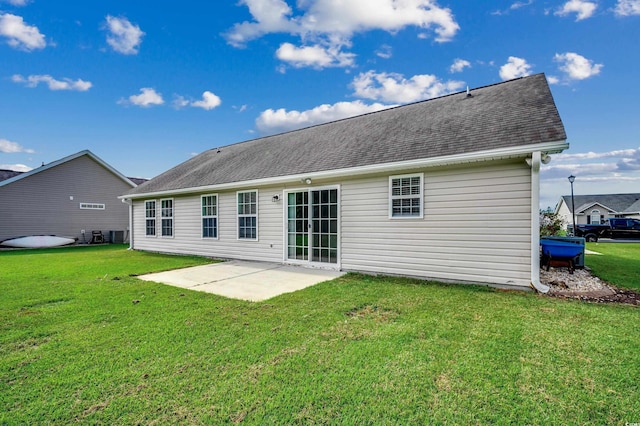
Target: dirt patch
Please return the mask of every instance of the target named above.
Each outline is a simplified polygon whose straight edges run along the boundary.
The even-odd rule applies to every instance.
[[[541,282],[549,286],[550,290],[547,295],[553,297],[582,300],[584,301],[598,303],[619,303],[640,306],[640,293],[633,290],[618,288],[605,282],[594,276],[588,268],[576,269],[573,274],[569,273],[568,268],[550,268],[549,272],[541,269],[540,274]]]
[[[363,306],[356,307],[346,312],[345,315],[351,318],[358,319],[374,319],[378,321],[385,322],[392,320],[398,317],[399,313],[396,310],[380,307],[376,305],[361,305]]]

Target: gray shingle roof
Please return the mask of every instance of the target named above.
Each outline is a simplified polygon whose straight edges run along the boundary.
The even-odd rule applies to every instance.
[[[339,169],[437,157],[547,142],[559,142],[567,138],[544,74],[531,76],[474,89],[470,98],[463,92],[276,135],[265,137],[206,151],[130,191],[131,195],[158,192]]]
[[[0,181],[6,180],[21,174],[22,172],[10,170],[2,169],[0,169]]]
[[[150,179],[143,178],[127,177],[130,181],[137,185],[139,185],[149,180]]]
[[[576,213],[579,213],[586,209],[590,208],[595,203],[613,210],[614,212],[621,213],[636,213],[640,212],[640,193],[627,193],[625,194],[609,194],[587,195],[574,195],[574,203],[576,207]],[[562,197],[570,212],[572,211],[571,196],[569,195],[564,195]]]

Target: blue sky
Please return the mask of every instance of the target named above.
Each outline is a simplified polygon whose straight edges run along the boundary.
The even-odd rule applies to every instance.
[[[204,2],[187,0],[179,2],[86,1],[0,0],[0,168],[28,170],[87,148],[127,176],[150,178],[205,150],[274,133],[403,104],[536,73],[546,73],[572,147],[542,169],[541,207],[554,206],[560,195],[569,193],[568,175],[576,175],[575,194],[626,192],[640,192],[640,71],[640,0],[500,1],[487,2],[412,0],[252,0]]]

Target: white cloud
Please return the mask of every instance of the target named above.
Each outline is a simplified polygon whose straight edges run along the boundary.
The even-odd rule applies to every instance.
[[[440,7],[435,0],[409,0],[401,2],[393,0],[351,0],[347,2],[338,2],[334,0],[312,0],[298,1],[298,5],[303,11],[303,15],[293,16],[294,12],[285,0],[241,0],[241,3],[248,7],[254,21],[236,24],[226,35],[229,42],[234,45],[242,45],[248,41],[269,33],[281,32],[303,36],[322,36],[348,38],[354,33],[378,29],[395,32],[407,26],[415,26],[436,31],[436,41],[449,41],[459,29],[450,9]]]
[[[23,83],[28,87],[35,87],[40,83],[44,83],[48,85],[49,89],[55,91],[60,90],[83,91],[87,91],[92,87],[92,83],[84,80],[78,79],[74,81],[68,78],[64,78],[61,80],[57,80],[49,75],[31,75],[25,78],[21,75],[17,74],[12,76],[12,81],[18,83]]]
[[[597,153],[591,151],[586,153],[566,154],[560,154],[554,155],[554,158],[564,161],[585,160],[590,160],[607,158],[611,158],[640,159],[640,147],[636,149],[613,150],[606,152],[601,152]]]
[[[10,170],[20,172],[27,172],[33,170],[33,168],[23,164],[0,164],[0,169],[6,170]]]
[[[640,15],[640,0],[618,0],[615,9],[615,14],[619,16],[623,16]]]
[[[449,71],[452,73],[462,72],[465,68],[470,68],[472,64],[468,61],[463,59],[457,58],[456,58],[453,63],[450,67]]]
[[[189,105],[190,102],[184,97],[180,95],[174,95],[174,99],[172,102],[173,107],[176,109],[180,109]]]
[[[200,108],[207,110],[211,110],[221,105],[221,100],[218,96],[213,93],[209,91],[205,91],[202,95],[202,99],[197,101],[191,101],[187,99],[181,95],[174,95],[174,99],[172,104],[175,109],[180,109],[188,106]]]
[[[378,57],[380,57],[384,59],[388,59],[392,57],[392,48],[390,45],[384,44],[375,52]]]
[[[360,101],[354,101],[352,102],[339,102],[332,105],[324,104],[309,110],[303,111],[298,111],[294,110],[288,111],[282,108],[277,110],[270,109],[264,110],[256,120],[256,125],[259,131],[263,134],[271,134],[288,131],[310,126],[381,110],[395,106],[376,103],[368,105]]]
[[[509,13],[510,11],[515,10],[532,5],[533,4],[533,0],[529,0],[525,2],[523,1],[516,1],[515,3],[511,4],[509,8],[506,10],[497,10],[493,12],[492,11],[492,15],[505,15]]]
[[[111,34],[107,36],[107,43],[117,52],[128,55],[134,54],[138,53],[139,46],[142,42],[142,38],[145,34],[138,25],[133,25],[127,18],[118,18],[107,15],[106,20],[107,28]]]
[[[449,81],[443,82],[433,75],[416,75],[406,80],[401,74],[391,73],[376,73],[373,71],[369,71],[356,76],[351,84],[354,89],[354,96],[361,98],[397,103],[406,103],[438,97],[459,90],[463,87],[464,83],[459,81]]]
[[[576,53],[570,52],[560,54],[556,54],[554,57],[554,61],[560,63],[559,69],[566,73],[569,80],[582,80],[599,74],[604,64],[595,64],[590,60]]]
[[[141,94],[129,96],[129,99],[122,99],[118,101],[118,104],[122,104],[125,105],[130,104],[143,107],[148,107],[154,105],[160,105],[165,104],[161,94],[157,93],[153,88],[141,88]]]
[[[19,144],[15,142],[10,141],[6,139],[0,138],[0,152],[5,153],[28,153],[30,154],[36,152],[31,149],[27,149],[23,147]]]
[[[554,14],[558,16],[566,16],[573,13],[576,13],[576,21],[584,20],[591,17],[594,13],[597,7],[597,3],[589,1],[581,0],[569,0],[561,8],[557,10]]]
[[[31,51],[35,49],[43,49],[46,45],[45,37],[36,26],[27,25],[24,21],[22,17],[7,13],[0,15],[0,35],[8,38],[8,43],[10,46],[20,50]]]
[[[507,63],[501,66],[499,73],[500,77],[504,80],[508,80],[526,76],[530,75],[531,71],[531,65],[527,63],[525,59],[512,56],[510,56]]]
[[[189,103],[191,106],[201,108],[206,110],[210,110],[216,108],[221,104],[221,100],[218,96],[213,93],[209,91],[205,91],[202,96],[202,100]]]
[[[408,26],[421,28],[423,37],[426,30],[435,33],[435,41],[444,42],[451,40],[460,28],[450,9],[439,6],[435,0],[351,0],[347,2],[331,0],[299,0],[296,4],[299,10],[294,11],[286,0],[241,0],[240,3],[248,7],[253,20],[235,24],[224,36],[232,46],[242,47],[249,41],[271,33],[283,33],[292,35],[300,38],[305,47],[295,48],[289,42],[281,46],[279,55],[287,56],[299,66],[329,66],[320,64],[329,63],[333,66],[350,66],[353,62],[353,54],[341,52],[342,47],[351,45],[351,39],[354,34],[375,30],[381,30],[394,33]],[[328,63],[329,57],[334,59]]]
[[[4,0],[4,2],[11,4],[11,5],[20,7],[25,6],[29,3],[29,0]]]
[[[551,76],[547,76],[547,80],[549,84],[558,84],[560,83],[560,79],[558,77],[549,75]]]
[[[345,53],[340,51],[340,46],[330,46],[326,48],[319,45],[297,47],[290,43],[283,43],[276,52],[276,57],[281,60],[289,63],[296,68],[305,67],[307,66],[316,68],[353,66],[355,54],[350,53]]]

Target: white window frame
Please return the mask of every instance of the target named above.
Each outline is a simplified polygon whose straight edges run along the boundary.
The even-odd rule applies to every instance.
[[[105,210],[105,204],[101,203],[94,203],[83,202],[79,203],[79,208],[85,210]]]
[[[219,198],[217,193],[215,194],[210,194],[202,195],[200,204],[201,218],[201,238],[209,240],[215,240],[219,239],[219,231],[218,208],[218,202]],[[204,236],[204,228],[205,230],[204,221],[206,219],[215,219],[215,224],[214,228],[215,236]],[[203,200],[209,197],[215,197],[215,203],[211,206],[203,206]],[[205,214],[205,208],[209,208],[213,207],[215,214]]]
[[[389,212],[388,210],[389,219],[409,220],[424,219],[424,173],[414,173],[412,174],[408,174],[389,176],[388,198]],[[393,181],[399,179],[419,178],[419,194],[397,195],[393,195]],[[393,215],[393,204],[394,200],[414,199],[419,197],[419,214],[415,215]]]
[[[589,215],[589,222],[592,224],[598,224],[598,225],[602,223],[601,218],[604,216],[600,213],[602,212],[598,209],[592,209]],[[594,223],[593,218],[594,220],[594,216],[597,216],[597,223]]]
[[[153,238],[157,237],[157,200],[144,200],[145,224],[144,222],[145,235],[146,237]],[[154,224],[153,229],[154,233],[149,235],[148,231],[149,229],[147,225],[147,221],[153,220]],[[153,203],[153,210],[154,216],[148,216],[150,209],[147,207],[149,203]]]
[[[258,241],[258,236],[259,222],[258,218],[259,206],[259,193],[257,189],[251,190],[236,191],[236,210],[237,214],[236,225],[236,234],[237,240],[252,241]],[[240,194],[246,194],[248,193],[255,193],[255,213],[240,213],[240,204],[238,198]],[[241,230],[240,221],[241,218],[250,218],[255,217],[255,238],[240,237],[240,228]]]
[[[175,203],[173,198],[166,198],[164,199],[160,199],[160,236],[163,238],[173,238],[175,234],[175,213],[174,215],[175,207]],[[171,220],[171,235],[164,235],[164,220]],[[169,210],[163,207],[163,202],[165,202],[170,200],[171,204],[170,210],[171,216],[165,216],[165,210]]]

